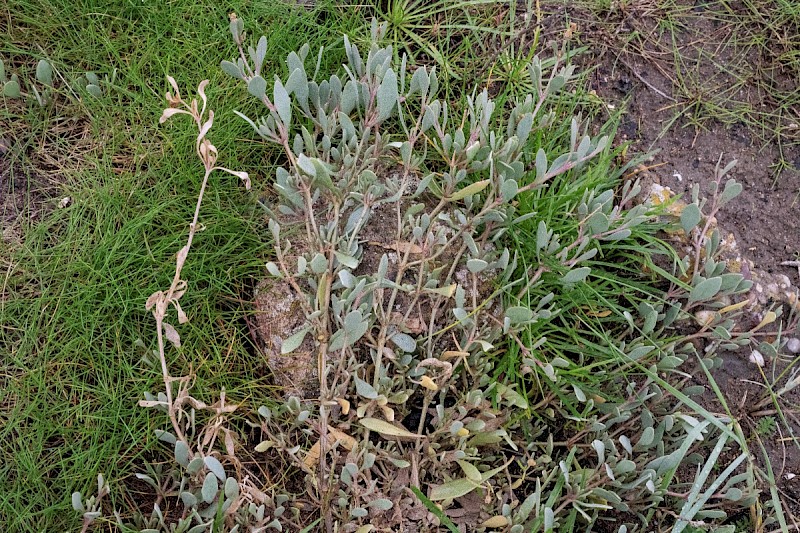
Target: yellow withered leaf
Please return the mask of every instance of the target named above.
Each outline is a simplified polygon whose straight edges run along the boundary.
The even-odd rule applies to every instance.
[[[729,312],[735,311],[740,309],[751,303],[750,300],[743,300],[743,301],[733,304],[724,307],[719,310],[719,313],[722,314]]]
[[[482,523],[482,527],[491,528],[502,528],[508,525],[508,518],[499,514],[488,519]]]
[[[767,325],[768,325],[775,321],[777,317],[776,313],[772,311],[768,311],[765,315],[759,324],[754,328],[750,331],[756,331]]]
[[[423,375],[420,379],[420,385],[425,388],[432,391],[437,391],[439,388],[437,384],[427,375]]]
[[[393,424],[379,419],[371,418],[364,418],[359,421],[361,425],[370,430],[385,436],[416,439],[419,438],[423,438],[423,435],[416,434],[409,431],[404,428],[398,427]]]
[[[467,197],[478,193],[482,191],[485,187],[489,185],[490,181],[489,179],[485,179],[471,184],[455,192],[448,200],[451,201],[456,201],[461,200]]]
[[[335,442],[339,442],[346,450],[350,451],[357,445],[356,440],[352,437],[335,428],[329,426],[328,431],[329,445]],[[308,450],[303,462],[308,468],[313,468],[318,464],[320,457],[320,450],[321,446],[319,440]]]

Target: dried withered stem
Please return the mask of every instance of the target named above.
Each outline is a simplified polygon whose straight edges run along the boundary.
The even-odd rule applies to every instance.
[[[174,306],[181,324],[188,322],[188,318],[179,304],[179,300],[187,290],[187,282],[181,278],[181,272],[186,260],[197,229],[200,209],[209,177],[214,170],[221,170],[241,178],[249,190],[251,184],[247,173],[234,171],[216,165],[218,150],[205,136],[213,125],[214,112],[209,109],[206,118],[207,102],[205,89],[210,81],[204,80],[198,85],[198,92],[203,103],[200,108],[196,98],[189,103],[182,99],[176,81],[170,75],[167,79],[176,93],[166,92],[166,99],[169,103],[159,120],[162,124],[171,117],[177,114],[188,114],[196,123],[199,131],[196,141],[196,153],[203,163],[205,171],[198,197],[186,244],[177,254],[175,273],[171,284],[167,291],[157,291],[150,296],[146,303],[146,309],[151,310],[156,321],[159,353],[163,380],[165,385],[166,405],[159,401],[142,400],[138,403],[144,407],[165,406],[177,438],[188,445],[186,437],[179,423],[177,416],[182,398],[173,401],[172,386],[173,381],[185,381],[185,378],[171,377],[166,359],[164,337],[176,347],[180,347],[180,336],[175,328],[165,320],[170,305]]]

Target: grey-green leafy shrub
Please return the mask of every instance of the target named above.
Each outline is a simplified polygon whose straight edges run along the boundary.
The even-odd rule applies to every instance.
[[[56,83],[55,73],[52,64],[44,58],[37,63],[33,78],[28,80],[24,83],[15,72],[7,76],[4,62],[0,59],[0,93],[5,97],[14,99],[31,98],[42,108],[52,102],[55,95],[59,93],[64,95],[70,100],[76,101],[87,95],[98,98],[103,95],[103,86],[109,87],[113,85],[116,79],[116,69],[112,72],[111,76],[105,75],[102,79],[92,72],[87,72],[62,84]]]
[[[309,74],[308,47],[287,56],[288,75],[267,81],[263,72],[266,38],[246,49],[242,21],[233,19],[230,26],[241,57],[221,66],[264,105],[264,117],[243,117],[263,140],[281,146],[285,160],[276,172],[277,204],[266,206],[276,253],[260,289],[277,308],[280,294],[293,294],[297,325],[278,339],[265,339],[270,364],[290,395],[274,408],[263,406],[247,421],[262,432],[262,440],[251,448],[281,481],[276,487],[262,485],[243,467],[240,437],[228,421],[241,406],[220,401],[211,406],[189,395],[190,379],[170,377],[163,337],[180,349],[178,330],[164,322],[169,305],[175,304],[181,324],[186,318],[176,301],[188,287],[179,277],[192,241],[179,253],[176,281],[167,293],[155,292],[147,307],[155,307],[165,391],[147,395],[142,405],[166,412],[173,428],[158,435],[173,448],[174,463],[140,475],[162,502],[182,502],[183,514],[177,518],[165,516],[160,502],[148,517],[140,513],[128,526],[142,530],[187,531],[263,529],[288,530],[367,531],[371,528],[429,530],[456,523],[471,531],[501,528],[512,532],[589,530],[599,521],[609,520],[619,532],[718,523],[729,508],[753,503],[752,472],[739,470],[749,456],[741,452],[718,474],[712,468],[729,443],[741,441],[730,420],[710,414],[693,401],[681,368],[694,353],[694,346],[673,335],[675,321],[685,320],[696,305],[744,291],[741,278],[726,278],[724,289],[699,293],[700,278],[688,284],[675,277],[667,295],[621,313],[623,328],[605,347],[617,361],[608,374],[610,392],[584,391],[578,378],[583,366],[568,358],[549,355],[547,337],[523,340],[540,325],[560,323],[562,297],[599,275],[594,260],[621,243],[635,243],[634,232],[655,218],[647,205],[625,208],[640,191],[631,182],[618,190],[585,190],[562,214],[578,229],[569,235],[537,213],[523,210],[523,200],[559,179],[579,176],[606,150],[607,138],[583,135],[580,120],[573,120],[561,153],[549,154],[534,142],[553,127],[552,99],[572,78],[573,68],[556,66],[546,75],[535,57],[529,70],[535,92],[507,110],[497,110],[486,92],[474,94],[460,111],[437,99],[437,71],[395,64],[391,48],[373,45],[365,57],[345,39],[347,63],[343,77]],[[199,125],[198,154],[211,173],[217,153],[205,138],[213,118],[203,119],[206,100],[201,83],[202,111],[196,102],[185,107]],[[528,223],[536,227],[532,257],[518,258],[508,247],[508,235]],[[510,346],[522,352],[518,379],[500,379],[493,374],[496,362]],[[165,117],[185,102],[176,94]],[[527,306],[522,298],[537,291],[543,295]],[[704,280],[726,276],[714,266]],[[373,40],[378,41],[383,28],[373,24]]]
[[[262,425],[270,443],[318,445],[319,464],[305,464],[312,500],[320,501],[329,527],[349,529],[384,519],[396,527],[405,519],[370,507],[371,500],[388,501],[412,515],[423,506],[397,487],[374,482],[374,473],[414,467],[406,486],[419,484],[430,499],[448,507],[478,491],[485,499],[477,524],[486,519],[522,530],[571,530],[578,521],[593,523],[605,510],[651,517],[666,504],[679,506],[683,501],[666,497],[679,466],[707,439],[717,442],[709,457],[710,465],[733,434],[726,420],[700,421],[681,411],[658,374],[679,368],[692,352],[677,343],[654,342],[648,337],[690,309],[656,303],[639,307],[643,326],[628,313],[634,335],[616,346],[621,359],[651,365],[651,375],[620,404],[594,405],[576,385],[570,388],[576,399],[598,414],[583,417],[598,457],[590,459],[573,448],[557,461],[551,435],[543,448],[526,443],[513,411],[528,412],[531,400],[513,384],[489,380],[498,346],[527,327],[557,315],[550,293],[534,306],[496,309],[497,295],[521,290],[515,256],[505,247],[504,234],[535,214],[518,211],[516,199],[569,171],[575,173],[604,149],[608,139],[580,136],[579,121],[573,121],[570,144],[552,161],[543,150],[527,144],[532,132],[550,127],[554,115],[546,113],[548,100],[571,79],[573,68],[556,66],[545,80],[537,57],[531,63],[530,74],[535,93],[512,107],[503,126],[486,91],[472,96],[460,114],[436,98],[437,72],[392,64],[392,50],[374,45],[364,60],[345,37],[346,76],[317,80],[306,71],[307,48],[287,57],[288,76],[268,82],[262,75],[263,41],[246,56],[240,21],[230,26],[241,53],[238,62],[223,62],[223,70],[246,83],[248,91],[266,106],[263,118],[244,118],[263,139],[283,147],[288,164],[276,172],[277,207],[269,209],[277,256],[267,271],[302,297],[305,322],[273,349],[275,359],[305,348],[307,369],[295,374],[301,393],[320,392],[315,406],[294,398],[295,411],[267,417]],[[622,210],[639,191],[628,183],[615,200],[613,191],[587,191],[573,213],[579,219],[579,235],[568,243],[540,220],[535,245],[540,263],[527,271],[527,287],[542,284],[544,274],[559,273],[555,291],[585,282],[592,269],[584,264],[603,250],[603,243],[627,240],[635,228],[651,218],[644,205]],[[521,452],[543,460],[526,473],[536,480],[536,490],[519,497],[500,476]],[[691,494],[680,515],[686,520],[723,517],[709,493]],[[526,348],[526,364],[558,390],[565,361],[548,361],[533,354],[538,344]],[[378,244],[397,253],[384,253],[376,263],[370,256],[368,230],[373,223],[391,238]],[[744,453],[714,483],[733,487],[753,477],[732,472],[748,457]],[[634,416],[643,421],[644,434],[612,437],[613,431],[631,431],[624,422]],[[415,305],[423,310],[424,331],[414,331],[403,321],[416,314]],[[740,276],[732,275],[723,290],[728,296],[746,290]],[[688,302],[713,300],[723,289],[698,295],[696,279]],[[400,425],[418,409],[432,420]],[[727,500],[753,498],[737,488]],[[345,436],[338,438],[318,429],[333,426]],[[701,488],[709,473],[704,469],[694,481]],[[389,226],[378,225],[386,212],[395,219]],[[373,23],[373,40],[379,40],[382,29]],[[510,499],[487,497],[510,490]],[[714,267],[709,280],[723,275]],[[398,308],[403,320],[391,320]],[[383,438],[372,442],[370,431]]]

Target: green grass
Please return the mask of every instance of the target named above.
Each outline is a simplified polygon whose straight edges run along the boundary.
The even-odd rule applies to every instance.
[[[36,180],[26,184],[25,173],[52,152],[65,164],[46,177],[73,203],[65,209],[55,209],[58,198],[46,201],[47,213],[39,223],[28,227],[19,246],[0,248],[2,299],[0,303],[0,439],[0,521],[5,531],[78,531],[81,519],[71,508],[69,494],[79,490],[88,493],[100,471],[118,488],[134,471],[141,471],[155,444],[153,431],[164,421],[136,405],[144,392],[160,390],[160,370],[141,358],[155,347],[155,327],[143,304],[150,293],[168,286],[174,267],[174,257],[185,238],[203,170],[193,153],[192,130],[179,120],[158,128],[168,73],[176,77],[183,94],[193,95],[200,80],[210,78],[210,106],[217,111],[216,125],[209,136],[222,153],[220,164],[250,170],[255,189],[263,191],[269,184],[273,167],[240,120],[231,111],[250,105],[217,66],[236,52],[227,29],[228,11],[235,11],[269,37],[268,69],[279,69],[287,51],[309,41],[313,47],[330,46],[322,67],[342,62],[342,34],[358,21],[333,8],[323,20],[317,12],[294,10],[280,4],[236,2],[217,7],[186,1],[47,1],[12,1],[6,3],[1,16],[12,21],[3,34],[0,54],[9,69],[27,80],[38,58],[49,58],[59,75],[69,79],[89,69],[101,75],[118,71],[115,87],[104,87],[105,96],[71,105],[61,93],[52,110],[10,101],[0,108],[0,125],[21,134],[15,139],[32,163],[17,159],[11,176],[18,187],[38,188]],[[248,351],[241,299],[247,284],[260,277],[269,247],[255,193],[247,194],[234,178],[216,172],[201,212],[202,231],[184,272],[191,289],[182,302],[192,322],[181,329],[185,349],[172,362],[176,370],[195,371],[199,391],[227,389],[230,398],[256,402],[267,393],[265,368],[254,363]],[[90,123],[91,144],[79,154],[57,127],[64,114]],[[113,489],[111,498],[121,498],[121,491]],[[147,351],[134,345],[141,338]],[[222,92],[233,96],[220,101]]]

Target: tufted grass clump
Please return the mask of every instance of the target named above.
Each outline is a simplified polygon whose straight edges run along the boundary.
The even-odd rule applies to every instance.
[[[752,468],[742,433],[730,418],[710,413],[691,397],[705,390],[689,384],[688,366],[706,370],[719,363],[714,352],[721,346],[747,344],[752,338],[733,329],[731,301],[748,288],[748,282],[714,259],[719,242],[707,223],[722,203],[735,197],[735,182],[716,193],[708,206],[697,198],[680,218],[680,229],[692,238],[693,251],[682,259],[656,236],[658,230],[673,229],[660,207],[636,200],[641,188],[634,182],[615,183],[614,154],[607,135],[590,136],[585,121],[559,113],[559,94],[574,81],[574,69],[557,61],[546,70],[537,56],[529,65],[531,95],[499,108],[486,91],[476,91],[459,107],[437,98],[437,68],[411,68],[380,43],[386,27],[372,23],[372,47],[364,54],[345,37],[346,64],[342,72],[325,77],[307,46],[287,55],[285,76],[265,72],[266,38],[249,45],[240,18],[230,22],[238,59],[221,64],[262,105],[262,117],[240,114],[261,140],[281,148],[272,198],[262,203],[275,249],[254,301],[259,345],[280,389],[270,405],[250,405],[221,391],[214,405],[192,396],[192,376],[172,377],[167,347],[180,350],[180,334],[167,318],[172,304],[180,324],[187,320],[177,301],[192,285],[180,278],[198,223],[207,177],[216,167],[217,151],[207,139],[214,115],[206,116],[205,81],[198,88],[203,104],[184,102],[176,88],[163,115],[189,114],[199,127],[196,149],[206,171],[187,245],[180,250],[172,287],[155,293],[147,304],[154,314],[165,390],[147,395],[140,405],[165,412],[170,425],[157,433],[171,448],[172,459],[138,476],[157,496],[151,515],[117,513],[115,520],[134,530],[217,531],[488,531],[631,531],[723,525],[729,516],[757,503]],[[89,524],[99,516],[95,504],[110,490],[101,483],[101,494],[84,505],[79,494],[72,499]],[[699,329],[691,326],[692,313],[707,308],[718,314]],[[160,510],[167,505],[181,511],[169,517]],[[703,354],[691,341],[708,340]],[[222,169],[246,179],[247,173]]]

